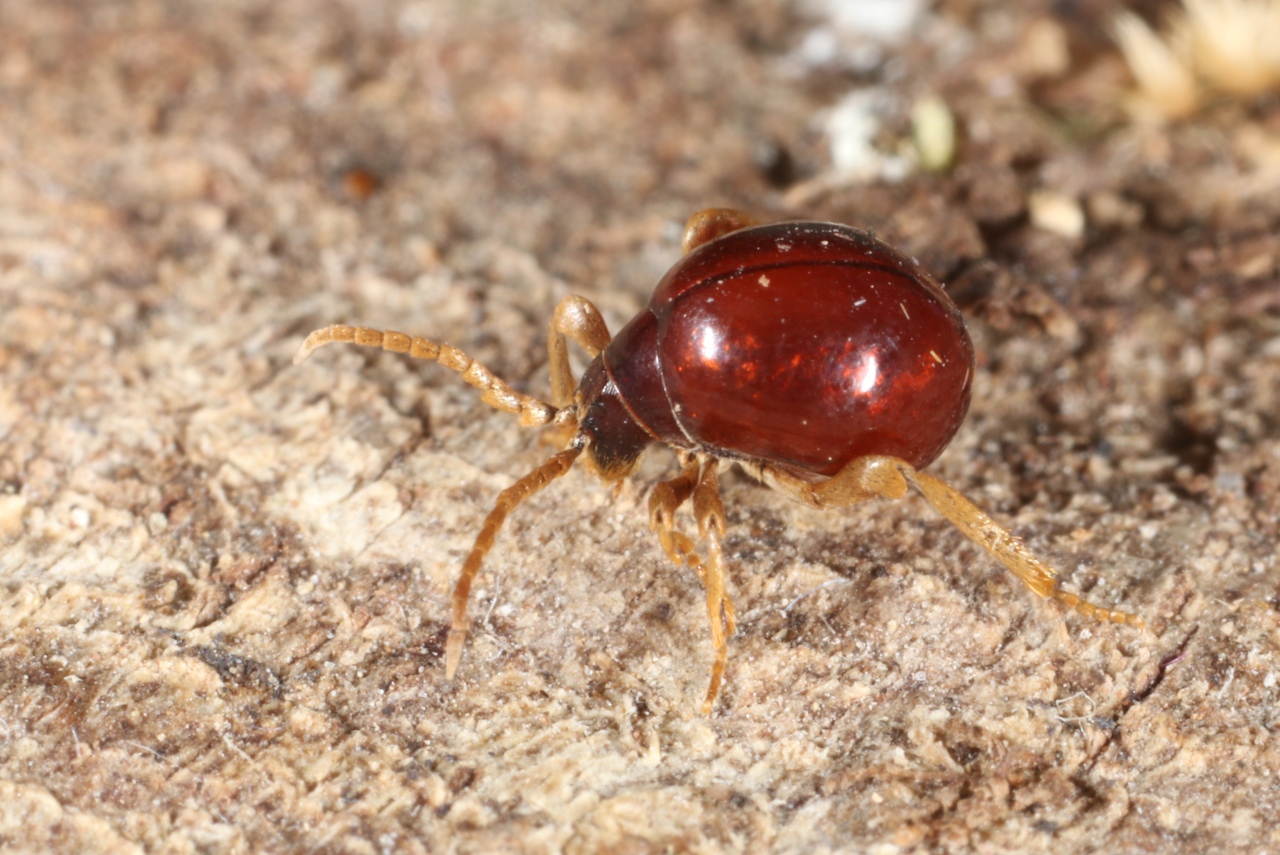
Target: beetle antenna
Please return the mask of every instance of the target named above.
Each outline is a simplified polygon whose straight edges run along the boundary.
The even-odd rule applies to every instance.
[[[451,680],[457,669],[468,630],[467,605],[472,584],[486,555],[492,547],[496,536],[509,513],[522,502],[538,492],[554,480],[568,472],[586,445],[577,443],[553,456],[500,493],[485,521],[464,564],[452,593],[452,607],[451,626],[446,645],[446,678]]]
[[[482,392],[482,401],[495,409],[517,415],[522,426],[537,427],[551,424],[576,426],[577,414],[575,407],[557,408],[537,398],[516,392],[488,369],[455,347],[400,333],[338,324],[322,328],[310,333],[293,358],[295,366],[306,359],[318,348],[333,343],[351,343],[398,353],[407,353],[410,357],[435,362],[459,374],[464,381]]]

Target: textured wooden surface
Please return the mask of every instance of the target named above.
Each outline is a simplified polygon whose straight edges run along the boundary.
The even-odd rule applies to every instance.
[[[1120,108],[1126,76],[1104,33],[1113,4],[943,2],[877,70],[807,66],[799,49],[819,21],[782,2],[435,2],[0,3],[0,819],[0,849],[31,852],[950,851],[1268,851],[1280,845],[1279,579],[1280,359],[1280,113],[1274,99],[1250,109],[1225,104],[1172,129],[1133,126]],[[442,679],[449,585],[492,498],[552,450],[437,367],[336,347],[295,368],[288,361],[306,331],[338,320],[401,329],[460,346],[525,391],[546,395],[545,321],[564,294],[589,296],[617,330],[676,256],[682,218],[711,203],[870,225],[944,279],[968,316],[980,362],[973,407],[956,441],[930,471],[963,489],[1063,571],[1069,588],[1145,615],[1151,631],[1097,625],[1037,601],[915,498],[820,516],[733,474],[724,478],[739,625],[723,699],[710,718],[697,714],[711,656],[698,580],[666,562],[646,526],[644,485],[674,470],[663,452],[615,496],[577,471],[518,511],[501,537],[472,598],[476,625],[455,684]],[[822,112],[862,86],[886,99],[879,149],[897,152],[911,99],[933,90],[956,110],[964,142],[952,174],[858,185],[831,179]],[[1075,239],[1045,199],[1082,203],[1087,230]],[[1018,45],[1065,35],[1069,64]]]

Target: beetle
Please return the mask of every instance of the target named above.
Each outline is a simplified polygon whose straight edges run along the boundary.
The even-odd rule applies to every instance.
[[[583,460],[602,481],[615,485],[634,472],[647,448],[659,442],[675,449],[681,472],[653,487],[648,501],[650,522],[667,557],[696,571],[704,583],[715,658],[702,711],[709,713],[721,687],[727,661],[727,638],[735,632],[735,610],[725,587],[725,514],[717,483],[721,464],[733,463],[791,499],[817,510],[843,507],[874,498],[897,499],[913,487],[945,518],[1014,573],[1030,590],[1099,620],[1144,626],[1137,615],[1092,604],[1057,587],[1056,572],[955,489],[921,470],[944,450],[969,410],[975,353],[959,311],[940,285],[914,261],[864,231],[836,223],[802,221],[760,224],[741,211],[712,208],[691,217],[682,239],[684,255],[660,281],[647,307],[612,338],[599,311],[583,297],[567,296],[553,312],[548,345],[552,402],[519,393],[455,347],[404,334],[336,324],[310,333],[294,358],[296,364],[327,343],[350,342],[438,362],[479,390],[486,405],[516,415],[523,427],[558,426],[568,437],[566,447],[500,493],[482,526],[451,593],[451,626],[446,645],[446,679],[456,674],[469,626],[467,606],[472,583],[510,511]],[[676,526],[675,512],[689,502],[706,551]],[[593,358],[575,387],[566,340],[577,343]]]

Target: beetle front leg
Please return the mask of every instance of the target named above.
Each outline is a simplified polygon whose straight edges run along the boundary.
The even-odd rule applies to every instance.
[[[518,505],[569,471],[582,451],[582,447],[571,447],[553,456],[499,494],[492,509],[486,518],[457,579],[451,597],[451,622],[446,644],[446,679],[452,680],[458,667],[469,626],[467,606],[473,581],[509,513]]]
[[[572,338],[594,359],[609,344],[611,337],[599,311],[591,302],[580,296],[572,295],[560,301],[555,310],[550,326],[548,349],[553,404],[560,408],[569,407],[573,402],[573,395],[578,384],[572,375],[565,337]]]
[[[459,374],[463,381],[482,392],[482,402],[496,409],[517,415],[522,426],[531,427],[576,425],[576,413],[573,409],[553,406],[531,396],[516,392],[484,366],[453,346],[397,332],[336,324],[316,330],[309,334],[293,358],[294,365],[304,362],[317,348],[336,343],[352,343],[360,346],[379,348],[390,352],[406,354],[412,358],[435,362]]]

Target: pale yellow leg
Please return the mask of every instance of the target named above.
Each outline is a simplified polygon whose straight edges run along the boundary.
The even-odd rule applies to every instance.
[[[715,659],[713,663],[711,679],[703,708],[704,714],[709,713],[721,687],[727,662],[727,638],[736,632],[736,611],[725,589],[723,546],[724,510],[718,494],[717,463],[713,458],[685,458],[681,475],[654,486],[649,502],[651,528],[657,532],[664,550],[673,562],[685,564],[695,571],[704,584]],[[708,542],[708,556],[706,561],[698,554],[693,540],[675,527],[674,512],[691,498],[693,499],[695,517],[701,534]]]
[[[565,298],[558,304],[551,321],[548,345],[552,395],[552,403],[557,407],[563,408],[571,405],[578,384],[572,374],[565,337],[574,339],[593,359],[609,344],[611,338],[606,325],[597,308],[583,297],[571,295]]]
[[[708,242],[724,235],[756,224],[756,220],[750,215],[740,210],[723,208],[707,208],[699,211],[692,215],[687,222],[682,240],[682,251],[687,253]]]
[[[649,496],[650,529],[658,534],[663,550],[672,561],[678,564],[689,563],[690,554],[697,560],[697,571],[702,575],[701,562],[693,552],[692,542],[675,527],[674,513],[691,497],[700,467],[696,458],[690,457],[684,461],[681,475],[654,485]]]
[[[930,503],[936,510],[948,519],[967,537],[985,549],[1005,566],[1036,594],[1054,599],[1082,614],[1104,621],[1123,623],[1139,628],[1145,625],[1142,618],[1134,614],[1095,605],[1057,587],[1056,571],[1035,557],[1018,538],[1002,528],[955,489],[928,474],[917,471],[903,463],[901,468],[903,475]]]
[[[1128,624],[1135,627],[1144,627],[1143,619],[1136,615],[1095,605],[1057,587],[1057,572],[1035,557],[1019,539],[1001,527],[954,488],[896,458],[869,456],[853,460],[837,474],[824,482],[813,484],[786,472],[763,466],[759,475],[764,481],[800,503],[817,508],[843,507],[875,497],[896,499],[904,495],[908,484],[915,487],[936,510],[950,521],[967,537],[997,559],[1037,595],[1054,599],[1083,614],[1099,620]]]
[[[497,534],[511,510],[546,486],[552,481],[568,472],[582,451],[582,447],[573,447],[560,452],[501,492],[485,521],[464,564],[453,591],[451,626],[446,645],[446,679],[452,679],[457,669],[468,629],[467,605],[472,584],[485,556],[491,549]]]
[[[703,714],[709,714],[720,690],[727,663],[727,638],[736,632],[736,615],[725,589],[723,538],[725,531],[724,509],[718,490],[718,461],[712,457],[703,460],[703,467],[693,493],[694,514],[701,534],[708,542],[708,555],[703,576],[715,658],[713,663],[711,679],[702,709]]]
[[[816,509],[844,507],[873,498],[902,498],[908,487],[899,468],[907,464],[897,458],[874,456],[856,458],[846,465],[840,472],[824,481],[815,484],[777,468],[766,466],[759,470],[758,475],[768,485],[778,490],[793,500]]]
[[[577,410],[572,405],[572,387],[565,407],[556,407],[513,390],[483,366],[455,347],[400,333],[343,325],[335,325],[311,332],[293,359],[296,365],[321,346],[342,342],[378,348],[440,363],[458,373],[465,382],[482,391],[482,400],[491,407],[518,415],[522,426],[541,426],[553,424],[571,431],[577,424]],[[468,629],[467,606],[472,583],[501,526],[512,509],[570,469],[584,449],[580,446],[562,450],[500,494],[480,531],[453,590],[451,627],[446,646],[446,677],[451,679],[456,671]],[[550,350],[553,388],[562,388],[573,383],[564,346],[565,336],[571,337],[595,356],[608,341],[608,331],[595,308],[583,298],[571,297],[561,302],[553,320]]]
[[[676,528],[674,521],[674,512],[692,496],[700,467],[699,460],[691,458],[680,476],[655,485],[650,497],[650,514],[651,530],[656,531],[664,551],[674,563],[683,564],[693,569],[705,584],[707,577],[706,564],[696,550],[695,541]],[[730,635],[736,628],[736,613],[732,602],[727,594],[722,598],[726,624],[730,627]]]

